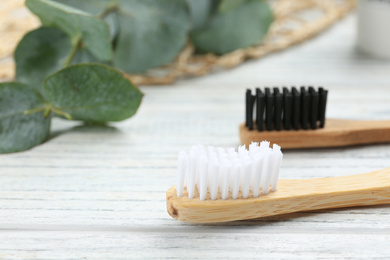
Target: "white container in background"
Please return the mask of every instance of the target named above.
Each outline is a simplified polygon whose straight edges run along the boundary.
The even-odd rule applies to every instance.
[[[358,7],[358,48],[362,51],[376,57],[390,59],[390,0],[359,0]]]

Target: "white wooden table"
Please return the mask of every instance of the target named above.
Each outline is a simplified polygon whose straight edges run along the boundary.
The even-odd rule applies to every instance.
[[[369,59],[355,51],[356,18],[353,14],[320,36],[299,46],[257,61],[250,61],[238,68],[199,78],[182,80],[173,86],[142,87],[145,97],[137,115],[129,120],[106,127],[85,127],[76,123],[59,120],[53,122],[53,134],[51,140],[29,151],[0,156],[0,259],[49,259],[93,258],[106,259],[142,258],[201,258],[236,258],[258,258],[369,257],[390,258],[390,205],[321,211],[215,225],[191,225],[174,220],[166,213],[165,192],[175,181],[177,151],[196,143],[220,146],[239,146],[238,126],[244,119],[244,89],[259,86],[322,85],[330,90],[327,113],[327,118],[370,119],[390,119],[390,62]],[[281,178],[307,178],[355,174],[390,167],[390,144],[347,148],[285,151]]]

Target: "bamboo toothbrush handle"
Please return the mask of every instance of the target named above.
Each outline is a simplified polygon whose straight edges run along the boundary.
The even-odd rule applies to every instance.
[[[174,186],[169,189],[167,193],[167,208],[168,212],[172,217],[182,221],[196,223],[203,223],[224,222],[238,220],[251,219],[295,212],[322,209],[371,205],[384,204],[390,204],[390,168],[382,170],[358,175],[313,179],[279,180],[278,190],[267,195],[263,195],[257,198],[239,199],[235,200],[231,199],[225,200],[218,199],[201,201],[197,198],[191,199],[187,198],[185,193],[183,197],[176,197],[176,190]]]
[[[243,144],[248,145],[253,141],[258,142],[262,140],[267,140],[280,145],[283,149],[296,148],[336,147],[353,145],[390,142],[390,121],[363,121],[349,120],[327,119],[324,128],[313,130],[300,130],[264,131],[260,132],[255,129],[251,131],[246,128],[244,124],[240,125],[240,139]]]

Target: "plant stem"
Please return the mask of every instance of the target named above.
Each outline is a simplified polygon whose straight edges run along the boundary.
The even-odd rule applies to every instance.
[[[73,59],[76,53],[81,42],[81,40],[79,36],[76,41],[74,41],[71,51],[67,58],[65,62],[64,67],[68,67]]]
[[[72,116],[69,114],[63,111],[58,108],[54,107],[50,104],[47,104],[43,107],[35,108],[27,110],[24,111],[24,115],[29,115],[34,113],[38,113],[44,111],[45,111],[44,116],[45,118],[49,115],[52,110],[53,112],[63,116],[69,120],[72,120]]]
[[[33,114],[34,113],[38,113],[46,110],[46,106],[37,108],[26,110],[22,113],[25,115]]]
[[[55,107],[52,107],[51,105],[50,110],[53,111],[55,113],[63,116],[69,120],[72,120],[72,116],[69,114]]]
[[[46,119],[49,115],[51,111],[50,108],[51,107],[47,107],[45,111],[44,116]]]

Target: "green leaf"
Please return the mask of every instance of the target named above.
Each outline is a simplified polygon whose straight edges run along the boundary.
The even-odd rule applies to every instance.
[[[191,38],[197,50],[201,52],[212,52],[221,55],[238,49],[260,44],[267,32],[269,27],[273,20],[272,12],[269,6],[265,1],[259,0],[247,0],[235,8],[223,13],[217,12],[212,18],[206,26],[191,33]]]
[[[64,67],[66,61],[72,50],[71,42],[68,36],[59,29],[43,27],[32,31],[25,35],[18,45],[15,52],[16,72],[16,77],[18,81],[31,85],[42,93],[43,87],[43,81],[45,77]]]
[[[88,13],[94,16],[97,16],[101,18],[105,15],[107,10],[116,9],[117,5],[117,1],[115,0],[51,0],[68,6],[74,7],[78,9]]]
[[[243,3],[248,0],[222,0],[222,1],[219,6],[219,8],[218,8],[220,12],[226,12],[236,8]]]
[[[216,2],[220,3],[220,0],[186,0],[187,3],[189,7],[190,12],[190,16],[192,25],[192,29],[198,29],[204,26],[207,22],[213,12],[213,6]]]
[[[118,30],[114,35],[114,65],[123,70],[130,73],[137,73],[172,62],[185,45],[190,25],[187,3],[183,0],[118,0],[114,1],[94,0],[74,1],[76,0],[55,0],[58,2],[71,5],[89,13],[95,14],[100,13],[100,17],[104,17],[109,24],[111,31]],[[88,3],[96,3],[90,9]],[[99,13],[97,6],[103,7]]]
[[[22,83],[0,83],[0,153],[8,153],[22,151],[28,149],[41,143],[48,137],[50,125],[50,117],[44,117],[44,112],[46,108],[45,102],[38,92],[33,88],[23,84]],[[31,113],[26,114],[27,110]]]
[[[118,7],[116,0],[81,0],[83,1],[77,0],[51,0],[66,5],[71,6],[104,20],[108,24],[110,33],[110,37],[111,41],[114,40],[115,35],[116,36],[119,29],[116,18],[116,11]]]
[[[181,0],[135,0],[131,1],[125,0],[118,0],[120,7],[118,14],[118,22],[121,29],[118,35],[114,57],[114,65],[119,68],[127,72],[135,73],[142,72],[148,69],[169,63],[174,59],[185,45],[187,38],[187,33],[190,27],[189,18],[187,7],[185,2]]]
[[[78,45],[82,44],[98,59],[104,61],[112,60],[112,53],[108,25],[103,21],[85,12],[63,4],[48,0],[27,0],[26,3],[27,7],[41,19],[42,23],[46,26],[58,28],[65,32],[70,37],[73,47],[77,48]]]
[[[130,117],[135,114],[140,104],[143,95],[135,86],[118,71],[104,65],[98,64],[80,64],[68,67],[50,76],[45,80],[44,89],[47,99],[55,109],[58,109],[72,116],[72,119],[93,122],[119,121]]]
[[[58,29],[47,27],[41,27],[26,34],[17,46],[14,57],[16,64],[16,77],[18,81],[25,83],[34,87],[43,95],[43,80],[49,75],[65,67],[67,63],[74,64],[92,62],[99,62],[88,49],[81,45],[75,50],[72,48],[70,39],[65,33]]]

